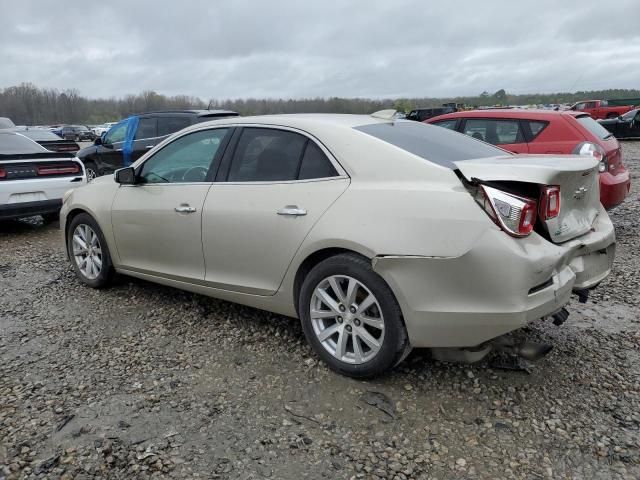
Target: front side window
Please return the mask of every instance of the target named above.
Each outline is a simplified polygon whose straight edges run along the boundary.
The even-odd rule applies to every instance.
[[[228,178],[229,182],[282,181],[297,180],[299,167],[306,144],[307,138],[299,134],[289,131],[265,128],[245,128],[238,142],[232,162]]]
[[[524,141],[520,131],[518,120],[477,119],[467,119],[465,123],[464,132],[467,135],[494,145],[499,145],[521,143]]]
[[[117,124],[110,129],[104,138],[104,144],[111,144],[124,141],[126,133],[127,126],[127,122],[122,122],[124,123]]]
[[[218,150],[228,131],[227,127],[209,130],[199,131],[183,136],[168,144],[146,161],[143,165],[139,175],[141,183],[182,183],[203,182],[207,180],[210,169],[214,167],[214,161],[217,157]]]
[[[456,130],[457,119],[451,119],[449,120],[444,120],[432,123],[434,125],[452,130]]]
[[[158,131],[157,136],[166,136],[181,130],[189,126],[191,123],[189,118],[185,116],[180,116],[176,117],[159,117],[157,127]]]

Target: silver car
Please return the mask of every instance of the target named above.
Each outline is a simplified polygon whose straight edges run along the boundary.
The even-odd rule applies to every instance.
[[[614,259],[614,228],[599,201],[598,165],[592,157],[514,155],[456,132],[416,122],[395,120],[389,111],[370,116],[340,115],[284,115],[225,119],[198,124],[174,134],[130,166],[66,194],[60,219],[67,254],[80,281],[96,289],[108,285],[116,272],[298,318],[313,349],[333,370],[355,377],[375,376],[399,363],[413,346],[461,352],[485,351],[497,337],[561,310],[569,301],[572,290],[583,294],[607,277]]]

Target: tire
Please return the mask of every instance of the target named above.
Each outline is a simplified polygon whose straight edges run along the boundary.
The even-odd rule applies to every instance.
[[[302,327],[308,342],[320,358],[333,370],[341,374],[356,378],[369,378],[382,374],[401,362],[411,348],[399,305],[392,291],[383,279],[373,271],[369,260],[357,254],[345,253],[328,258],[314,267],[304,279],[300,292],[298,306]],[[340,290],[340,295],[336,294],[336,288]],[[373,300],[368,296],[373,295]]]
[[[106,241],[100,228],[95,220],[89,214],[83,213],[73,218],[66,234],[66,244],[69,257],[74,271],[81,282],[93,288],[102,288],[108,286],[112,281],[115,273]],[[74,247],[78,247],[75,253],[82,252],[81,243],[74,244],[74,238],[76,234],[87,244],[91,245],[91,249],[86,253],[74,254]],[[92,257],[87,261],[82,261],[87,257]],[[96,262],[96,258],[100,260],[100,265]]]
[[[59,221],[59,212],[52,212],[50,213],[46,213],[41,215],[44,223],[51,223]]]
[[[98,168],[94,162],[89,161],[85,163],[84,163],[87,180],[87,182],[89,182],[98,177],[102,175],[101,174]]]

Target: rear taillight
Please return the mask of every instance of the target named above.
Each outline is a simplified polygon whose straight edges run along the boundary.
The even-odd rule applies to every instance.
[[[528,235],[532,232],[536,222],[537,206],[537,202],[532,199],[518,196],[484,185],[479,185],[476,195],[476,200],[480,205],[500,228],[510,235],[516,237],[524,237]]]
[[[37,175],[56,175],[75,174],[80,172],[80,167],[76,164],[66,166],[37,166]]]
[[[579,155],[588,155],[596,158],[599,162],[598,168],[600,173],[608,171],[608,162],[605,151],[600,145],[590,142],[580,142],[574,149],[572,153]]]
[[[540,217],[543,221],[557,217],[560,212],[560,186],[547,186],[542,189],[539,208],[539,213]]]

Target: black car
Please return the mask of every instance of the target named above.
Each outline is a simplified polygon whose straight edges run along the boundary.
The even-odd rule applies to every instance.
[[[16,132],[33,140],[48,150],[56,152],[77,152],[81,147],[75,142],[71,140],[66,140],[61,138],[49,130],[29,128],[24,130],[18,130]]]
[[[618,139],[625,139],[640,138],[640,108],[630,111],[619,117],[603,120],[599,120],[599,123],[615,136]]]
[[[164,111],[150,112],[134,115],[114,125],[100,138],[96,139],[94,145],[81,149],[76,155],[84,164],[89,181],[97,176],[112,173],[116,170],[132,163],[171,134],[183,129],[193,124],[225,117],[238,116],[237,112],[222,110],[182,110],[178,111]]]
[[[73,126],[66,126],[62,127],[60,134],[61,137],[66,140],[81,141],[93,141],[95,138],[95,134],[85,126],[71,125]]]
[[[406,115],[406,119],[409,120],[419,121],[421,122],[430,118],[437,116],[455,112],[458,110],[452,106],[444,106],[442,107],[424,108],[420,108],[412,110]]]

